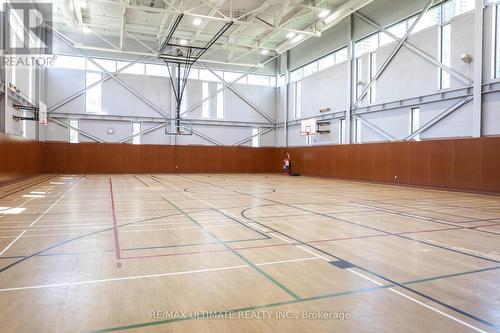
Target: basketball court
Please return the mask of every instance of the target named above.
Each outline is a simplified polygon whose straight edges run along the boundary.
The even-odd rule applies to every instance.
[[[59,0],[55,2],[6,0],[0,3],[0,26],[8,32],[0,36],[1,53],[0,84],[0,332],[22,332],[465,332],[491,333],[500,331],[500,121],[498,110],[500,67],[500,3],[476,0],[420,1],[335,0],[315,1],[174,1]]]

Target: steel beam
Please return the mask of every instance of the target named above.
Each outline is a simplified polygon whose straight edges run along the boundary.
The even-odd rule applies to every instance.
[[[156,123],[165,123],[165,119],[160,117],[130,116],[101,115],[97,114],[77,114],[79,119],[83,119],[99,121],[103,121],[124,122],[129,123],[133,122]],[[211,119],[201,119],[183,118],[183,120],[190,121],[193,125],[212,126],[232,127],[249,128],[253,128],[257,127],[262,128],[274,128],[273,124],[258,122],[251,122],[231,121]],[[51,113],[51,117],[59,119],[74,119],[76,114],[72,113],[62,113],[57,112]]]
[[[257,133],[258,134],[252,135],[250,136],[233,144],[232,146],[240,146],[249,141],[255,137],[263,135],[276,129],[274,128],[269,128],[265,130],[265,131]]]
[[[372,123],[366,119],[359,115],[355,115],[355,117],[361,120],[366,126],[370,128],[377,133],[385,138],[390,141],[394,141],[397,139],[391,135]]]
[[[396,46],[382,65],[373,78],[365,88],[354,104],[352,109],[356,109],[376,81],[382,74],[398,53],[405,42],[421,19],[427,12],[434,2],[436,0],[430,0],[407,31],[397,44]]]
[[[465,105],[471,101],[472,101],[472,97],[467,97],[462,99],[452,106],[439,114],[428,122],[422,126],[417,130],[408,136],[403,140],[408,141],[412,139],[416,136],[422,133],[433,126],[446,117],[464,105]]]
[[[147,129],[120,140],[116,142],[119,143],[125,143],[128,141],[129,141],[138,136],[144,135],[152,132],[162,128],[166,126],[165,122],[162,124],[160,124]]]
[[[199,137],[208,141],[218,146],[223,146],[223,144],[212,138],[207,135],[204,134],[200,132],[193,129],[192,130],[193,134],[194,134]]]
[[[113,75],[103,67],[94,60],[92,58],[88,58],[88,60],[98,67],[98,68],[106,74],[131,93],[133,94],[150,107],[158,113],[166,118],[170,117],[160,108],[147,99],[134,89],[120,79]]]
[[[76,128],[57,119],[50,117],[48,119],[56,123],[61,126],[77,131],[80,134],[95,141],[100,143],[104,143],[104,141],[99,138],[88,133],[78,128]]]
[[[271,123],[274,123],[274,120],[272,119],[262,110],[254,104],[247,98],[229,83],[226,81],[221,77],[213,70],[203,63],[202,66],[206,68],[208,70],[222,82],[224,86],[225,86],[229,89],[237,96],[248,105],[252,108],[263,117]]]
[[[467,85],[469,86],[472,85],[472,80],[471,80],[457,71],[449,67],[438,61],[433,57],[411,43],[407,39],[403,44],[406,48],[418,55],[427,61],[439,67]],[[380,25],[369,18],[358,12],[354,14],[359,18],[373,27],[384,33],[393,39],[397,42],[401,42],[401,39]]]
[[[148,57],[142,57],[133,61],[129,64],[123,67],[119,70],[115,72],[110,75],[105,77],[89,86],[84,88],[72,95],[63,100],[48,108],[48,112],[50,113],[56,110],[87,92],[89,90],[113,78],[111,76],[115,76],[122,72],[136,63],[147,58]]]

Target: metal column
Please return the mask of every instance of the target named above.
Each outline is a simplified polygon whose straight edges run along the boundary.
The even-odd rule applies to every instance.
[[[355,62],[354,55],[353,26],[353,17],[351,13],[347,19],[348,30],[347,33],[348,42],[347,47],[348,60],[347,67],[347,105],[345,119],[345,143],[348,144],[352,143],[351,136],[351,116],[353,100],[353,82],[354,60]]]
[[[483,66],[483,41],[484,19],[484,5],[483,0],[475,0],[474,19],[474,77],[473,100],[473,120],[472,137],[481,137],[482,133],[482,98]]]

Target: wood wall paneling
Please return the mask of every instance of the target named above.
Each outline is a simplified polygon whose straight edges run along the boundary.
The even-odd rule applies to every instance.
[[[500,192],[500,137],[493,137],[491,138],[482,138],[482,147],[481,151],[482,155],[481,164],[481,189],[484,191],[491,191]]]
[[[481,171],[482,149],[482,140],[476,139],[477,140],[464,139],[459,140],[454,140],[454,148],[453,187],[471,190],[481,190]]]
[[[251,173],[281,172],[283,159],[287,152],[292,156],[292,171],[307,175],[429,186],[496,192],[500,192],[500,137],[489,137],[477,139],[438,140],[417,142],[398,142],[356,145],[339,145],[310,147],[270,148],[187,146],[111,144],[82,143],[76,144],[53,142],[44,143],[32,141],[0,133],[0,184],[43,172],[58,173],[169,173],[175,172],[222,173],[232,172]]]
[[[430,156],[429,165],[430,185],[444,187],[453,187],[454,161],[454,140],[445,140],[443,141],[429,141]]]

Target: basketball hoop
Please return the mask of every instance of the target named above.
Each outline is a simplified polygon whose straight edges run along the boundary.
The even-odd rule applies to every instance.
[[[301,121],[301,129],[300,134],[303,136],[309,136],[314,135],[317,133],[317,129],[316,118],[309,118],[311,119],[306,119]]]
[[[178,135],[187,135],[185,133],[192,133],[192,124],[190,124],[189,130],[186,130],[187,123],[183,123],[181,116],[181,106],[187,82],[192,65],[198,61],[204,53],[232,26],[233,22],[226,22],[222,27],[212,38],[207,41],[197,40],[189,43],[182,31],[177,30],[185,14],[180,14],[176,19],[171,29],[162,43],[160,48],[158,57],[164,61],[167,65],[176,103],[176,116],[174,120],[174,128],[167,134]]]

